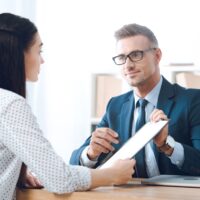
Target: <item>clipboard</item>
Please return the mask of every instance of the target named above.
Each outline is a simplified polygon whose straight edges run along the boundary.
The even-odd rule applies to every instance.
[[[145,145],[159,133],[161,129],[165,127],[168,123],[168,121],[166,120],[161,120],[157,122],[148,122],[135,134],[122,146],[119,150],[104,163],[99,167],[101,169],[106,168],[111,166],[113,162],[119,159],[125,159],[134,157]]]

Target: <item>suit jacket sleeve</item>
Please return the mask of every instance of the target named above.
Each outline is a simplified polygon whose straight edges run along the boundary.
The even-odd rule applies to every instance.
[[[193,96],[193,98],[190,98],[191,102],[190,101],[188,107],[189,111],[189,115],[190,129],[191,146],[186,144],[182,144],[184,148],[184,152],[185,158],[183,165],[181,169],[188,174],[193,175],[200,175],[200,94],[199,90],[194,94],[196,95],[189,94],[190,97]],[[192,89],[191,92],[192,93],[193,93]]]

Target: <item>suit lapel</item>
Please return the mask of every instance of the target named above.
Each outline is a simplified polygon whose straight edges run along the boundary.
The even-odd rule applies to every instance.
[[[168,82],[164,77],[163,80],[163,81],[160,92],[158,99],[158,101],[157,108],[163,110],[166,115],[169,116],[169,115],[174,103],[174,99],[175,95],[174,86]]]
[[[172,109],[175,102],[174,99],[175,95],[175,91],[174,86],[170,83],[163,77],[163,81],[160,92],[158,99],[158,101],[157,108],[163,110],[165,114],[169,117]],[[153,144],[153,150],[157,161],[159,161],[159,155],[160,155],[154,142]],[[159,167],[159,164],[158,165]]]
[[[134,106],[134,102],[133,93],[131,93],[131,94],[125,103],[123,104],[121,113],[120,118],[120,131],[121,135],[120,142],[122,144],[130,138],[132,129],[133,118]]]

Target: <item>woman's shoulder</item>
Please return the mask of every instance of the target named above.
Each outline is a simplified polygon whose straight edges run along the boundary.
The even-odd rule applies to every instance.
[[[15,93],[8,90],[7,90],[0,88],[0,108],[2,108],[6,106],[15,101],[20,100],[24,101],[25,99],[21,96]]]

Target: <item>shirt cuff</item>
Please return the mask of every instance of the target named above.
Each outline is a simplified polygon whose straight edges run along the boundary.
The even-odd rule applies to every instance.
[[[87,146],[82,152],[81,156],[80,157],[80,162],[82,166],[85,166],[90,168],[94,167],[98,160],[98,158],[94,160],[90,160],[87,155],[87,152],[89,148],[89,146]]]
[[[171,156],[169,156],[170,159],[173,164],[174,164],[179,168],[181,168],[183,164],[184,160],[184,149],[181,143],[175,142],[175,144],[173,152]]]

